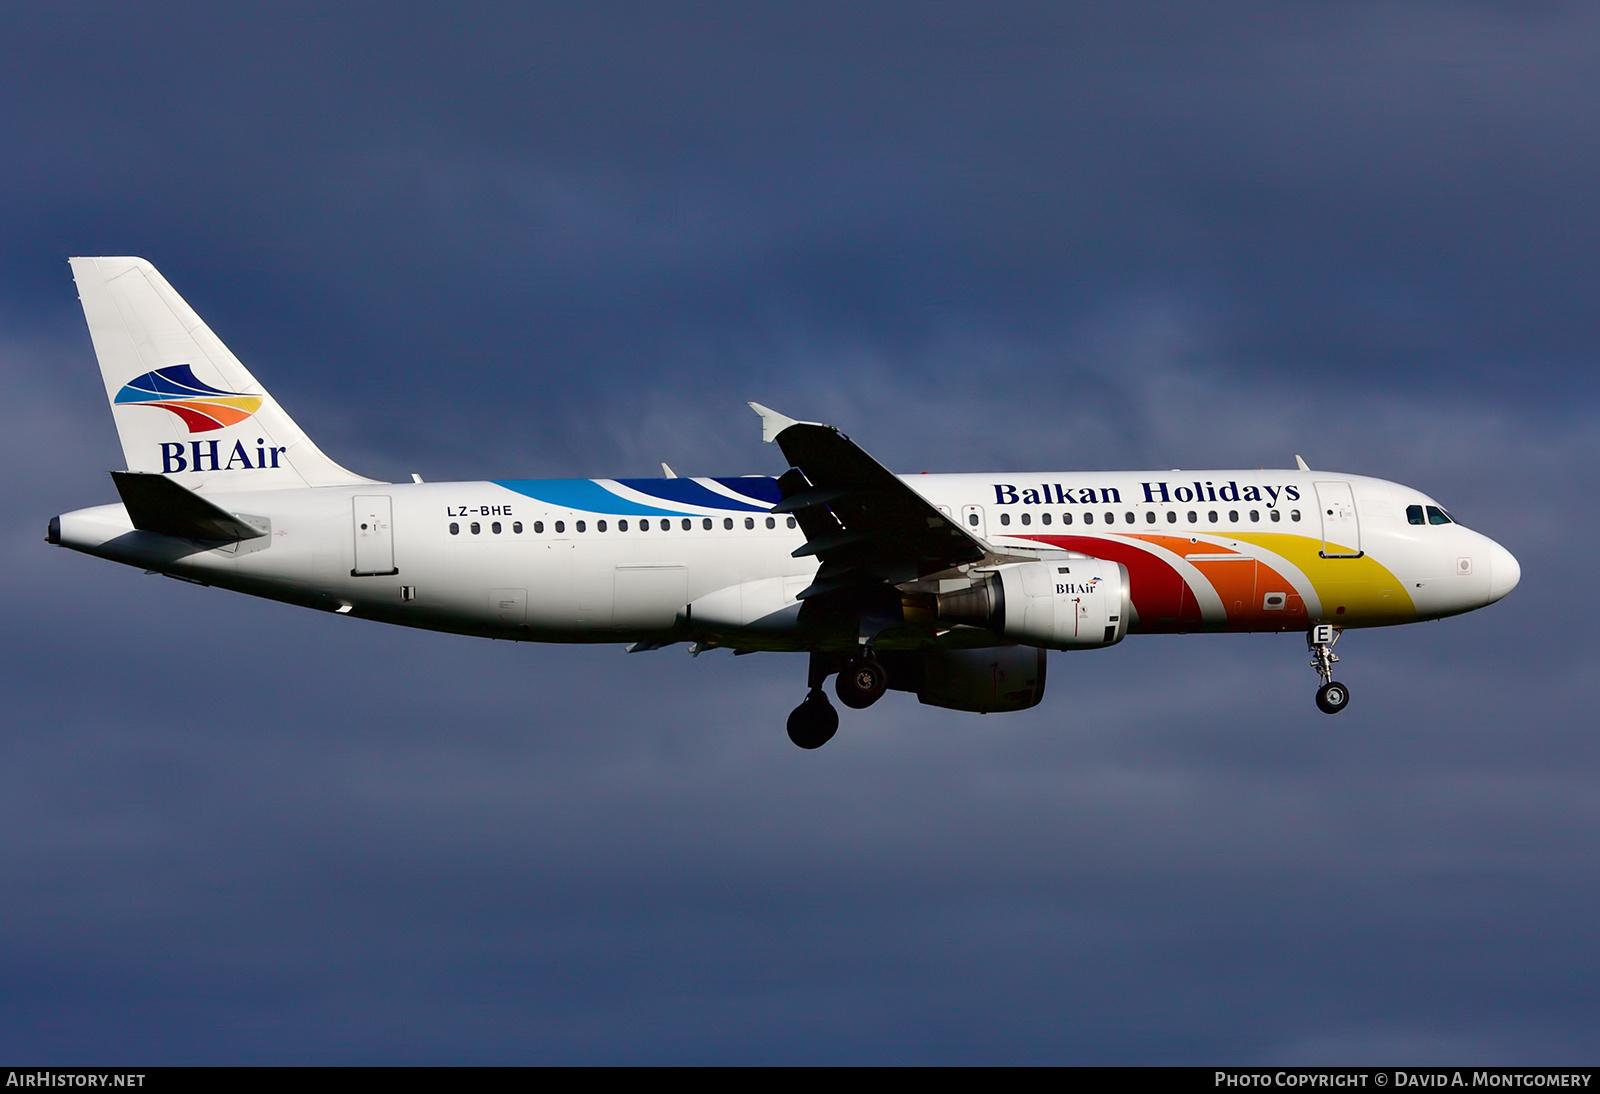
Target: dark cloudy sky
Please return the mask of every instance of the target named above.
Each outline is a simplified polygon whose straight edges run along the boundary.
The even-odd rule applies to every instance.
[[[1578,1062],[1600,1048],[1600,754],[1595,635],[1600,316],[1600,11],[1581,4],[719,5],[272,5],[10,5],[0,15],[0,449],[5,462],[0,704],[0,1058],[44,1062]],[[969,717],[892,695],[810,755],[788,744],[781,723],[804,690],[800,658],[513,645],[387,629],[150,577],[42,544],[51,514],[111,500],[120,454],[65,259],[83,253],[149,257],[335,459],[375,477],[478,477],[778,472],[744,399],[840,425],[896,470],[1293,465],[1378,475],[1425,489],[1522,560],[1523,585],[1503,603],[1462,619],[1348,636],[1340,647],[1352,709],[1320,716],[1299,636],[1136,638],[1111,651],[1053,656],[1045,704],[1021,715]]]

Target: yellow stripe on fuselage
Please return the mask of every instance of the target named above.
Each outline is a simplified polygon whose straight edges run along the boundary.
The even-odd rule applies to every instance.
[[[1301,570],[1318,594],[1322,607],[1322,617],[1319,621],[1351,626],[1376,626],[1410,622],[1418,618],[1415,604],[1400,579],[1369,555],[1353,558],[1321,558],[1322,540],[1303,536],[1281,533],[1237,532],[1229,535],[1278,554]]]

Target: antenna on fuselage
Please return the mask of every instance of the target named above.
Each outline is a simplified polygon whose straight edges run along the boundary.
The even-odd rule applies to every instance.
[[[669,479],[675,479],[679,477],[665,461],[661,461],[660,465],[665,477]]]
[[[1309,471],[1311,470],[1302,456],[1296,453],[1295,458],[1298,470],[1303,471]]]

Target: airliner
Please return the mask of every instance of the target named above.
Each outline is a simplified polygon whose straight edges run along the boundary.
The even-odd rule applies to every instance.
[[[386,623],[494,639],[623,644],[632,653],[688,642],[690,651],[808,653],[807,694],[786,722],[791,741],[808,750],[828,742],[840,724],[825,681],[846,708],[864,709],[895,689],[936,707],[984,713],[1026,710],[1043,700],[1047,651],[1105,650],[1132,634],[1303,631],[1320,684],[1315,703],[1329,715],[1346,709],[1350,689],[1333,678],[1334,644],[1346,630],[1440,619],[1496,603],[1520,582],[1519,562],[1500,544],[1457,523],[1437,500],[1394,481],[1312,470],[1299,455],[1294,469],[894,475],[841,431],[750,403],[789,466],[776,476],[665,477],[390,483],[353,474],[324,454],[149,262],[129,256],[69,260],[128,467],[110,473],[121,502],[71,511],[49,520],[47,542],[181,580]]]

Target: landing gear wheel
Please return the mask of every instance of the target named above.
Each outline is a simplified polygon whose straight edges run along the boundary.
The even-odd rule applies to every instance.
[[[790,715],[787,722],[787,732],[792,742],[798,747],[809,750],[818,748],[827,743],[836,733],[839,722],[838,714],[821,690],[815,688],[807,697]]]
[[[887,674],[877,660],[867,657],[851,661],[840,670],[836,683],[836,693],[841,703],[852,709],[866,709],[883,696],[887,688]]]
[[[1327,714],[1336,714],[1342,711],[1348,704],[1350,698],[1348,688],[1340,682],[1329,682],[1320,687],[1316,694],[1316,704],[1321,711]]]

